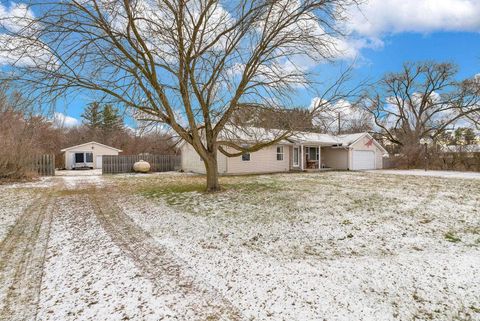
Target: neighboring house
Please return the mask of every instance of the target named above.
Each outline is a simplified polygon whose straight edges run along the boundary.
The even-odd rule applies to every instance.
[[[105,155],[118,155],[122,150],[102,144],[95,142],[90,142],[66,148],[60,151],[64,153],[65,161],[65,168],[68,169],[88,168],[95,169],[102,169],[102,157]]]
[[[366,133],[332,136],[334,135],[301,132],[275,145],[270,146],[256,152],[246,153],[237,157],[227,157],[218,151],[218,171],[222,174],[239,174],[318,170],[328,168],[346,170],[356,170],[379,169],[383,168],[383,157],[388,153],[370,134]],[[183,141],[180,146],[182,157],[182,169],[188,172],[205,173],[204,163],[193,147]],[[227,151],[236,151],[227,147]]]

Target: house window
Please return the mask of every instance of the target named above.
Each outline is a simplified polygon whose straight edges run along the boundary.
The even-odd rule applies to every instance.
[[[75,153],[75,163],[83,163],[84,161],[84,153]]]
[[[88,153],[84,154],[86,155],[86,162],[89,163],[93,163],[93,153]]]
[[[284,153],[283,146],[277,146],[277,151],[276,158],[277,156],[277,161],[283,161],[284,157]]]
[[[306,147],[306,156],[307,160],[314,161],[318,161],[319,159],[319,148],[317,147]]]
[[[242,156],[242,161],[250,161],[250,153],[243,153]]]

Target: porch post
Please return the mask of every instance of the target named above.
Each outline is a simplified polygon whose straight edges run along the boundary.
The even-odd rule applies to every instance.
[[[319,145],[318,148],[318,169],[321,169],[321,145]]]
[[[300,168],[303,172],[304,168],[304,148],[302,143],[300,146]]]

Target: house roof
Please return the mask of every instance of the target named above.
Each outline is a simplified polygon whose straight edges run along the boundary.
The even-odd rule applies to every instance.
[[[346,145],[350,146],[354,144],[364,137],[369,137],[367,138],[372,139],[374,144],[381,150],[382,150],[384,154],[388,154],[388,151],[376,140],[369,134],[369,133],[366,132],[362,133],[358,133],[354,134],[342,135],[338,136],[341,141]]]
[[[340,135],[336,136],[339,141],[343,144],[347,145],[351,145],[355,143],[362,138],[367,135],[369,135],[368,133],[364,132],[360,133],[359,133]]]
[[[118,152],[122,152],[122,150],[106,145],[93,141],[90,142],[73,146],[62,149],[61,152],[77,149],[77,148],[89,145],[95,145],[102,146],[102,147],[117,151]]]
[[[257,127],[249,127],[229,126],[225,126],[221,132],[220,131],[219,139],[224,140],[228,140],[247,143],[250,142],[266,142],[271,141],[277,139],[282,136],[285,132],[285,130],[277,129],[269,129]],[[292,144],[287,140],[283,140],[279,143]]]
[[[311,143],[316,144],[333,145],[337,145],[340,143],[336,137],[332,135],[308,132],[297,132],[288,139],[290,140],[297,143]]]
[[[375,144],[384,154],[388,153],[382,145],[377,141],[367,132],[342,135],[333,135],[320,133],[306,132],[297,132],[286,139],[278,143],[281,144],[290,144],[294,143],[301,144],[316,144],[326,146],[343,146],[348,147],[354,144],[361,139],[366,136],[373,140]],[[270,141],[280,136],[284,130],[277,129],[269,129],[254,127],[246,127],[226,126],[222,131],[220,135],[220,139],[247,143],[250,142],[255,142]],[[183,145],[184,141],[179,145]]]
[[[309,143],[327,145],[335,145],[348,147],[354,144],[361,139],[366,136],[371,139],[373,139],[374,144],[385,154],[388,154],[384,147],[377,141],[367,132],[350,134],[340,135],[319,134],[315,133],[301,132],[291,137],[292,140],[298,143],[308,144]]]

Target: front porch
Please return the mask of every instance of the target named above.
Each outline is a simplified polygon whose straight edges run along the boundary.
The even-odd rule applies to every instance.
[[[292,148],[292,158],[291,169],[301,171],[315,171],[326,170],[330,169],[325,166],[322,162],[322,147],[327,147],[320,145],[294,145]]]

